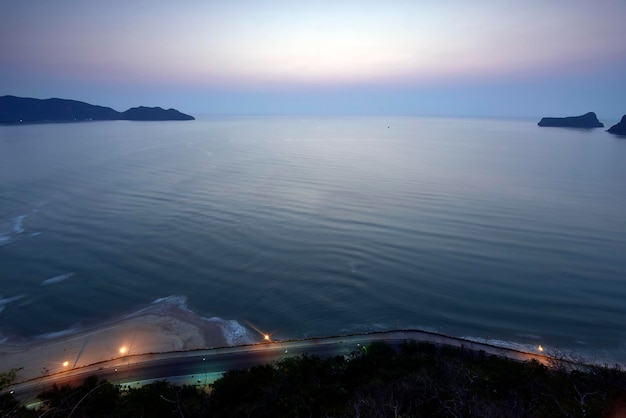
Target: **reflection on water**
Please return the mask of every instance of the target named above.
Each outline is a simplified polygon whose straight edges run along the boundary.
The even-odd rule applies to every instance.
[[[311,336],[381,329],[416,327],[475,338],[603,352],[626,358],[624,347],[626,248],[626,144],[601,131],[540,129],[531,121],[400,118],[233,118],[210,118],[188,123],[105,122],[0,127],[0,311],[2,335],[32,336],[94,324],[149,305],[153,300],[171,295],[186,295],[189,308],[203,317],[223,318],[237,325],[251,323],[279,338]]]

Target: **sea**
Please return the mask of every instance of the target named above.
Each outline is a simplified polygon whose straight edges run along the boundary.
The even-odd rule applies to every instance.
[[[233,345],[261,340],[257,330],[272,334],[274,339],[304,338],[396,329],[419,329],[530,351],[541,345],[557,353],[612,364],[626,364],[626,140],[599,129],[540,128],[536,120],[479,118],[208,116],[187,122],[144,122],[118,121],[0,126],[0,342],[31,340],[77,332],[161,303],[179,306],[211,321],[222,321]]]

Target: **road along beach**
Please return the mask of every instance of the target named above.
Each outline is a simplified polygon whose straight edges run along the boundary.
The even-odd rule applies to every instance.
[[[20,368],[16,381],[23,381],[58,373],[71,369],[80,368],[101,362],[121,357],[130,357],[136,354],[174,352],[229,345],[229,337],[226,332],[223,321],[202,318],[182,308],[169,306],[167,310],[148,309],[104,324],[100,326],[64,335],[21,342],[12,342],[0,344],[0,373],[6,372],[13,368]]]

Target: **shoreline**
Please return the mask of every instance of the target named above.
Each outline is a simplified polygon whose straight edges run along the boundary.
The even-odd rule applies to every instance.
[[[129,356],[150,353],[163,353],[229,346],[229,341],[222,323],[198,316],[178,306],[173,306],[163,311],[148,309],[67,335],[62,333],[49,339],[39,339],[22,342],[7,341],[0,343],[0,373],[5,373],[14,368],[21,368],[17,373],[16,383],[57,373],[69,369],[84,367],[124,356]]]
[[[0,374],[19,368],[15,383],[23,382],[52,375],[74,369],[89,368],[95,365],[122,359],[140,361],[143,355],[171,356],[177,353],[189,353],[200,350],[223,349],[238,349],[264,342],[262,333],[257,336],[253,331],[243,327],[236,321],[202,317],[187,307],[185,297],[172,296],[158,299],[145,308],[87,328],[65,330],[29,339],[17,338],[0,342]],[[575,364],[601,364],[596,359],[585,358],[581,353],[525,344],[512,344],[497,340],[486,340],[479,338],[452,336],[429,330],[419,329],[391,329],[347,333],[334,336],[318,336],[271,341],[275,343],[308,343],[319,344],[338,339],[368,338],[377,339],[388,339],[393,335],[401,335],[403,339],[458,347],[522,361],[535,359],[544,364],[558,361]]]
[[[167,297],[156,300],[146,308],[84,329],[69,329],[29,339],[17,338],[0,342],[0,374],[18,368],[15,384],[52,375],[74,369],[89,368],[95,365],[125,358],[140,362],[143,355],[156,355],[165,356],[211,349],[236,349],[263,343],[263,335],[256,336],[253,331],[240,326],[236,321],[202,317],[187,308],[185,299],[180,297]],[[576,352],[523,344],[510,345],[500,341],[468,337],[451,336],[434,331],[421,329],[391,329],[357,332],[331,336],[319,336],[271,341],[275,343],[305,343],[322,344],[335,339],[370,338],[388,339],[392,335],[402,335],[403,339],[458,347],[522,361],[534,359],[546,365],[558,361],[574,364],[601,364],[597,358],[593,360]]]
[[[0,343],[0,373],[5,373],[14,368],[21,368],[17,373],[15,384],[53,375],[72,369],[87,369],[105,363],[126,358],[131,362],[140,362],[144,356],[172,356],[204,350],[236,350],[265,343],[261,340],[230,345],[222,323],[205,319],[179,306],[173,306],[164,311],[155,312],[148,309],[69,335],[63,335],[47,340],[32,341],[25,343]],[[455,337],[424,330],[397,330],[375,331],[344,335],[272,341],[277,344],[303,343],[321,344],[340,339],[357,339],[361,338],[388,339],[395,335],[399,339],[453,346],[521,361],[535,359],[546,365],[560,358],[547,352],[532,352],[459,337]],[[564,362],[573,362],[565,356]]]

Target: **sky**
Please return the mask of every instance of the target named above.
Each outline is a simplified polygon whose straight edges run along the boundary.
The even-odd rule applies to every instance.
[[[0,94],[39,98],[62,97],[108,106],[121,111],[136,105],[173,107],[190,114],[299,114],[535,117],[576,115],[594,111],[601,117],[617,119],[626,113],[626,0],[516,0],[423,0],[289,0],[164,1],[160,0],[91,1],[77,0],[0,0]]]

